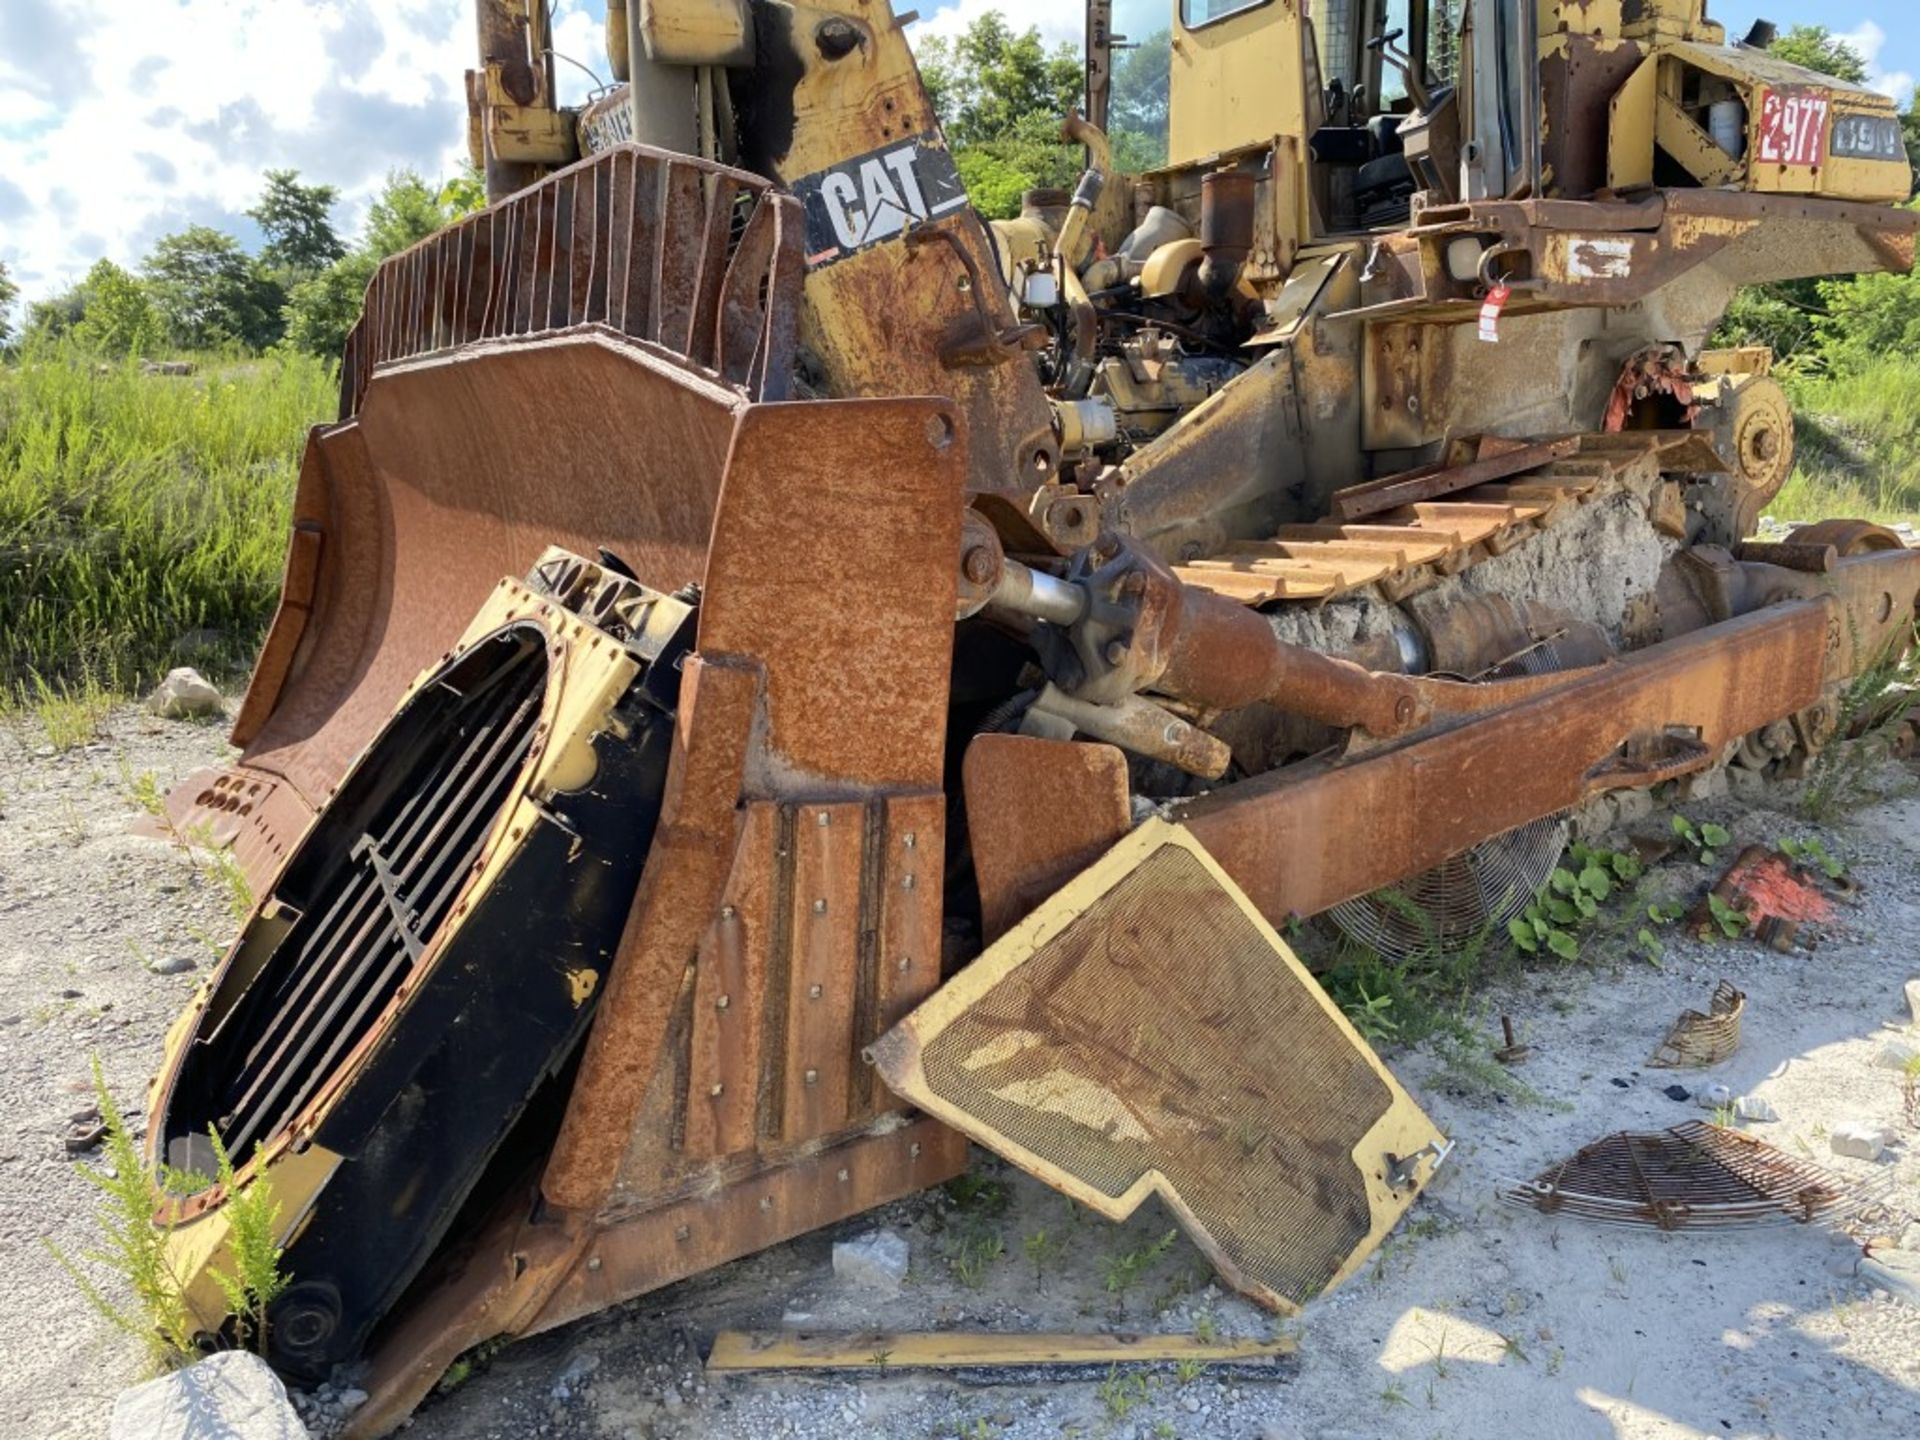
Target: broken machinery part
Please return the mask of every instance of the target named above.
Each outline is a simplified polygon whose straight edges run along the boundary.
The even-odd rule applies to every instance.
[[[1695,1120],[1661,1132],[1621,1132],[1594,1143],[1528,1181],[1502,1180],[1496,1192],[1504,1202],[1546,1214],[1664,1230],[1707,1230],[1778,1223],[1839,1222],[1877,1199],[1877,1188],[1853,1186],[1826,1169],[1735,1130]]]
[[[558,1117],[551,1077],[565,1069],[594,1012],[659,810],[671,745],[680,661],[693,639],[694,607],[557,549],[546,554],[523,583],[503,580],[448,659],[422,677],[292,854],[226,959],[171,1034],[150,1120],[156,1151],[176,1171],[215,1174],[214,1131],[246,1183],[273,1185],[290,1286],[269,1310],[269,1360],[284,1373],[318,1379],[352,1358],[433,1250],[495,1157],[544,1151]],[[198,1324],[217,1333],[228,1309],[215,1279],[230,1231],[223,1192],[215,1186],[170,1202],[168,1246]]]
[[[1696,1068],[1716,1064],[1730,1057],[1739,1047],[1746,995],[1723,978],[1717,983],[1711,996],[1708,1014],[1689,1008],[1677,1018],[1667,1035],[1645,1063],[1657,1068]]]
[[[1492,1052],[1496,1061],[1509,1065],[1520,1063],[1531,1055],[1533,1049],[1530,1045],[1517,1042],[1511,1017],[1503,1014],[1500,1018],[1502,1034],[1502,1045]]]
[[[1830,920],[1834,910],[1817,873],[1783,853],[1756,844],[1742,849],[1706,897],[1688,913],[1688,925],[1701,935],[1712,936],[1716,923],[1712,900],[1745,916],[1755,938],[1779,952],[1791,951],[1804,925]]]
[[[1109,1219],[1126,1219],[1150,1194],[1159,1194],[1228,1284],[1268,1307],[1290,1312],[1358,1268],[1421,1190],[1446,1152],[1443,1139],[1283,942],[1194,839],[1180,828],[1149,819],[1034,911],[871,1047],[880,1074],[895,1092]]]

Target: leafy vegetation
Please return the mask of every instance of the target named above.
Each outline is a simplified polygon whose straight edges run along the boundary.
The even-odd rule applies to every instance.
[[[1855,367],[1849,359],[1830,370],[1789,367],[1781,375],[1797,413],[1795,471],[1769,508],[1772,515],[1793,522],[1838,515],[1886,521],[1920,514],[1920,348],[1886,352]],[[1850,284],[1879,287],[1885,281],[1914,303],[1920,303],[1920,283],[1909,277],[1872,276]]]
[[[176,1197],[193,1195],[217,1183],[227,1192],[222,1211],[229,1226],[223,1267],[210,1271],[233,1315],[233,1340],[266,1353],[267,1310],[290,1283],[274,1233],[281,1211],[264,1176],[254,1175],[242,1184],[216,1131],[209,1130],[218,1168],[215,1177],[162,1165],[150,1169],[106,1083],[97,1056],[91,1061],[96,1104],[104,1130],[102,1167],[80,1166],[80,1173],[103,1193],[96,1217],[103,1244],[78,1258],[108,1275],[131,1296],[131,1306],[121,1303],[78,1262],[48,1240],[46,1246],[98,1314],[142,1345],[150,1369],[161,1373],[197,1359],[201,1341],[186,1303],[184,1279],[172,1269],[168,1249],[172,1226],[154,1223]]]
[[[30,305],[21,345],[68,339],[96,358],[137,357],[167,351],[199,351],[235,347],[256,353],[282,343],[328,359],[337,358],[375,265],[484,203],[484,187],[467,172],[435,187],[411,170],[393,170],[372,205],[359,242],[349,246],[333,227],[336,187],[304,184],[293,170],[268,170],[259,202],[247,211],[266,239],[258,254],[249,254],[234,235],[200,224],[158,239],[134,272],[102,259],[75,286]],[[10,338],[9,311],[18,291],[0,268],[0,343]]]
[[[1547,884],[1522,914],[1507,925],[1514,946],[1527,955],[1551,953],[1565,960],[1576,960],[1580,954],[1579,930],[1600,916],[1601,906],[1619,885],[1638,881],[1644,870],[1638,858],[1630,854],[1599,850],[1576,843],[1569,852],[1570,866],[1555,867]]]
[[[1697,825],[1684,814],[1675,814],[1670,823],[1675,836],[1687,849],[1696,863],[1703,865],[1713,865],[1719,851],[1730,843],[1731,835],[1723,826],[1710,822]]]
[[[1103,1284],[1108,1294],[1113,1297],[1117,1309],[1124,1310],[1128,1295],[1147,1271],[1168,1253],[1178,1238],[1177,1230],[1170,1229],[1153,1242],[1107,1256],[1102,1263]]]
[[[1920,635],[1911,630],[1895,637],[1866,668],[1847,682],[1840,695],[1835,735],[1869,742],[1864,744],[1830,743],[1811,762],[1800,804],[1808,817],[1818,823],[1858,802],[1871,793],[1875,748],[1872,742],[1898,723],[1920,690]]]

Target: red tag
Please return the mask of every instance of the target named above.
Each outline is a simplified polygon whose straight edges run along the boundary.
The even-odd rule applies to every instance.
[[[1479,340],[1489,343],[1499,343],[1498,322],[1503,309],[1511,296],[1511,288],[1504,284],[1498,284],[1489,289],[1479,313]]]

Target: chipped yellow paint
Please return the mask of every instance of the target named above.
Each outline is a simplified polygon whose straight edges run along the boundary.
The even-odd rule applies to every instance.
[[[597,970],[585,967],[568,970],[567,974],[571,992],[572,1002],[576,1009],[584,1005],[595,992],[600,978]]]

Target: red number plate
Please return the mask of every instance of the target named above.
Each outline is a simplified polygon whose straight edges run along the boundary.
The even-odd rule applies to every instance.
[[[1761,102],[1756,155],[1760,162],[1799,166],[1816,166],[1822,158],[1830,107],[1829,95],[1819,90],[1804,88],[1780,88],[1765,91]]]

